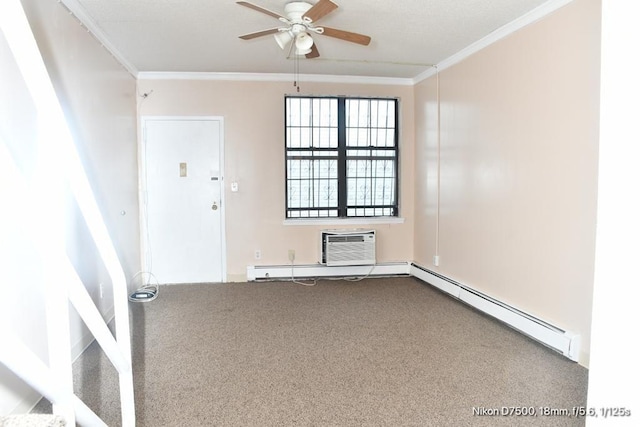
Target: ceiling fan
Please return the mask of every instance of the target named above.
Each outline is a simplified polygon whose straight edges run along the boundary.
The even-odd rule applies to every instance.
[[[284,16],[246,1],[239,1],[235,3],[249,8],[276,18],[286,25],[239,36],[243,41],[273,34],[277,43],[283,51],[290,44],[289,55],[293,54],[311,59],[319,57],[319,52],[313,39],[311,33],[332,37],[367,46],[371,40],[369,36],[323,26],[316,26],[316,22],[339,7],[330,0],[320,0],[313,5],[303,1],[295,1],[287,3],[284,8]]]

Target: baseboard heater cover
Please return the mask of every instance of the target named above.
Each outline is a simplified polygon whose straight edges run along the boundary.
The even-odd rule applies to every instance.
[[[293,266],[293,272],[291,265],[253,266],[247,266],[247,281],[284,279],[291,279],[293,273],[294,278],[336,277],[371,276],[383,276],[410,275],[411,264],[407,262],[399,262],[397,263],[382,263],[371,266],[370,265],[354,266],[328,266],[319,264],[303,265],[297,265]]]
[[[580,354],[580,335],[564,330],[515,308],[501,302],[469,287],[415,264],[411,264],[411,275],[435,287],[477,309],[503,322],[526,335],[561,353],[566,357],[577,362]]]

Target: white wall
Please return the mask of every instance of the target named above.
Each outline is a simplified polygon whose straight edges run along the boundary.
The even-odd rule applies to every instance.
[[[640,395],[637,390],[640,379],[640,368],[638,362],[638,326],[640,322],[638,274],[640,255],[640,194],[638,190],[640,171],[638,164],[640,157],[640,133],[637,103],[640,98],[640,82],[637,71],[640,67],[640,61],[635,53],[640,34],[637,18],[640,14],[640,4],[635,0],[604,0],[602,16],[602,73],[597,232],[591,354],[588,397],[588,406],[596,409],[599,418],[591,417],[587,419],[587,426],[636,426],[640,417]],[[625,408],[617,411],[618,416],[604,417],[603,408]],[[632,416],[624,415],[629,410]]]
[[[44,291],[42,272],[36,256],[36,249],[30,241],[24,239],[24,231],[16,227],[14,211],[3,203],[0,225],[0,270],[2,275],[0,279],[0,322],[4,325],[12,325],[14,331],[24,339],[26,345],[46,361],[47,351],[46,337],[43,332],[45,325],[44,313],[45,307],[42,295]],[[21,159],[20,168],[26,177],[32,176],[36,168],[34,156],[37,134],[35,108],[29,97],[4,35],[0,32],[0,131],[1,143],[7,143],[13,155]],[[22,382],[0,364],[0,415],[9,414],[24,397],[32,402],[38,396],[22,384]],[[1,197],[6,201],[12,185],[4,175],[0,185]]]
[[[137,179],[136,117],[135,81],[89,33],[55,0],[23,0],[23,5],[75,138],[76,144],[126,274],[130,277],[140,269]],[[42,283],[49,278],[42,276],[41,262],[33,245],[16,224],[15,212],[4,207],[0,216],[2,275],[0,279],[0,320],[14,330],[34,352],[47,362],[46,328]],[[37,167],[35,112],[4,36],[0,36],[0,134],[12,157],[29,182],[34,185],[34,172]],[[111,318],[113,309],[111,283],[75,203],[68,192],[63,198],[65,213],[64,231],[67,253],[104,317]],[[6,369],[0,367],[0,415],[28,410],[37,400],[37,395]],[[76,356],[92,338],[73,309],[71,316],[73,350]],[[103,299],[99,295],[99,283],[104,287]],[[10,191],[3,183],[3,191]]]

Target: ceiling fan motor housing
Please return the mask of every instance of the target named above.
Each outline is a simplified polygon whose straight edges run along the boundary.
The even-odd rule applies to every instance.
[[[300,24],[304,22],[302,17],[312,6],[311,4],[304,2],[299,2],[291,2],[286,4],[284,8],[284,12],[291,22],[296,23],[300,23]]]

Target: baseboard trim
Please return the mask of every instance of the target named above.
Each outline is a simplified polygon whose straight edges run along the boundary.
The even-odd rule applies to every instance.
[[[410,273],[412,276],[417,278],[424,282],[429,284],[454,297],[459,299],[461,285],[451,281],[451,280],[432,271],[420,267],[415,264],[411,264]]]
[[[580,335],[564,330],[545,321],[482,293],[472,288],[416,264],[412,263],[410,270],[411,275],[441,290],[455,298],[501,321],[511,327],[545,345],[559,352],[569,359],[578,362],[581,356],[581,348]]]
[[[336,277],[369,276],[382,276],[405,275],[410,274],[410,263],[406,262],[400,262],[398,263],[383,263],[372,266],[335,266],[329,267],[321,264],[305,265],[294,265],[292,269],[291,265],[247,266],[247,281],[283,279],[288,280],[292,278]]]

